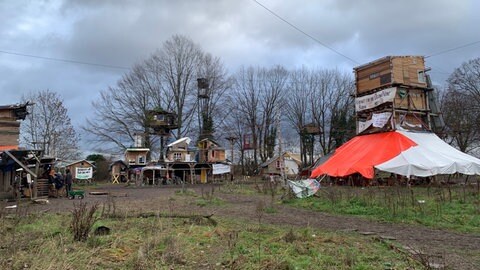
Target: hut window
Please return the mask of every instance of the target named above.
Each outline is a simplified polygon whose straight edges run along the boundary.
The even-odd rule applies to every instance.
[[[143,156],[138,156],[138,163],[140,164],[144,164],[145,162],[145,157]]]
[[[174,153],[174,160],[181,160],[182,158],[182,154],[180,153]]]
[[[390,83],[391,81],[391,73],[386,74],[382,75],[380,77],[380,83],[381,85]]]
[[[425,72],[422,70],[420,70],[416,73],[418,73],[418,81],[422,83],[425,83],[426,81]]]
[[[276,163],[276,168],[279,169],[282,167],[282,165],[281,167],[282,164],[281,160],[277,160]]]

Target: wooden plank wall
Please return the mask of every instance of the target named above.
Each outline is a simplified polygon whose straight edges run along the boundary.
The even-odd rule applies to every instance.
[[[419,81],[418,74],[419,71],[425,71],[424,58],[419,56],[406,56],[404,57],[392,57],[393,75],[393,82],[399,84],[407,85],[417,87],[421,87],[426,88],[427,86],[426,82]]]
[[[394,106],[396,109],[415,110],[425,111],[429,109],[427,107],[426,96],[426,92],[421,89],[404,89],[398,88],[397,93],[394,100]],[[399,92],[401,91],[405,91],[406,95],[402,97]]]
[[[0,145],[4,146],[9,145],[19,145],[20,123],[14,120],[0,120]]]
[[[422,56],[393,56],[383,58],[361,67],[355,69],[357,92],[357,94],[362,94],[366,92],[392,85],[404,85],[423,88],[427,87],[426,82],[419,81],[418,72],[425,70],[424,59]]]
[[[3,109],[1,110],[0,111],[0,119],[3,120],[8,120],[12,121],[16,120],[14,113],[12,109]]]
[[[384,61],[378,62],[364,68],[358,69],[356,72],[357,94],[361,94],[383,86],[385,85],[389,85],[391,81],[391,73],[390,60],[386,58]],[[382,84],[381,80],[382,76],[390,76],[390,81]]]

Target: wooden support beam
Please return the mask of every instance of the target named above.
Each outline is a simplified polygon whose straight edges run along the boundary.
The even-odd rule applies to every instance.
[[[21,162],[12,154],[8,151],[3,151],[18,164],[29,173],[35,178],[37,178],[37,174],[32,171],[26,166]]]

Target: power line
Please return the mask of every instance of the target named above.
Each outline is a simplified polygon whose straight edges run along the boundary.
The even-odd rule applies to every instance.
[[[426,56],[425,58],[427,58],[440,55],[446,53],[456,50],[471,46],[476,44],[480,43],[480,40],[470,43],[459,46],[452,48],[437,52]]]
[[[256,0],[251,0],[260,6],[279,19],[293,28],[321,45],[326,48],[347,59],[355,63],[355,64],[359,64],[358,62],[351,58],[345,55],[331,47],[316,38],[302,30],[296,26],[280,16],[262,4]]]
[[[52,61],[63,62],[69,63],[86,65],[102,67],[108,68],[119,69],[129,70],[131,68],[121,66],[102,64],[89,62],[74,60],[69,59],[65,59],[49,57],[21,53],[8,51],[0,50],[0,53],[4,53],[5,54],[21,56],[34,58]]]

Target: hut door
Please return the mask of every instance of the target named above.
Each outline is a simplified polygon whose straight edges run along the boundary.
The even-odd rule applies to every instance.
[[[200,177],[201,183],[206,183],[207,181],[207,170],[205,169],[201,169],[201,173]]]

